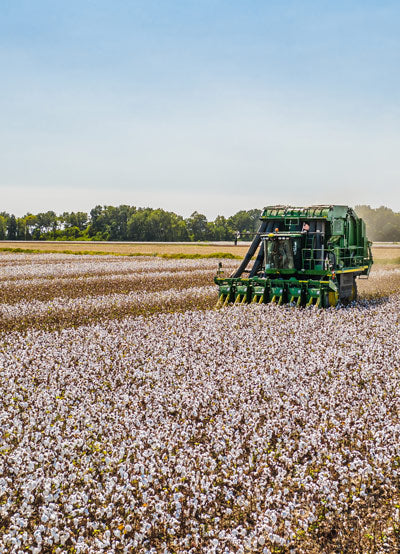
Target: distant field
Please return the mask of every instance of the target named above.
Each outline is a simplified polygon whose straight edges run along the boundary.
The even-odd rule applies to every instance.
[[[247,252],[248,244],[238,246],[230,245],[226,243],[219,244],[193,243],[178,243],[174,244],[168,243],[122,243],[104,242],[100,243],[92,242],[64,242],[59,241],[49,242],[34,241],[20,242],[2,241],[0,244],[0,250],[7,249],[39,250],[43,252],[61,252],[97,253],[111,253],[123,255],[157,255],[176,254],[191,255],[196,254],[205,256],[216,253],[224,253],[242,257]]]
[[[376,246],[372,248],[372,252],[374,260],[374,262],[378,263],[391,264],[395,263],[400,264],[400,246],[394,246],[387,247],[383,246]]]
[[[122,255],[154,255],[158,256],[179,255],[190,257],[194,255],[207,257],[213,254],[229,254],[236,257],[243,257],[247,251],[249,243],[240,243],[236,246],[225,242],[220,243],[145,243],[81,242],[56,241],[52,242],[32,241],[22,242],[0,241],[0,250],[5,251],[9,249],[62,253],[62,252],[96,254],[102,253]],[[400,263],[400,245],[380,243],[372,249],[375,262],[387,264],[394,263]]]

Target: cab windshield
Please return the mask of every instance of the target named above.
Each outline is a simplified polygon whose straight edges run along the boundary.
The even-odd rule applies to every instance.
[[[286,237],[274,237],[265,239],[265,246],[264,250],[265,254],[265,269],[295,269],[295,263],[300,253],[300,241],[297,239]]]

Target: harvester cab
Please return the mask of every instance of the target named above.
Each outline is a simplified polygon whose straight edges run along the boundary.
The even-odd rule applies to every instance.
[[[282,234],[273,233],[266,236],[262,236],[261,239],[264,243],[264,269],[293,269],[296,267],[300,267],[301,261],[301,235],[295,236],[289,236]]]
[[[298,304],[298,306],[313,305],[324,307],[335,306],[340,302],[345,305],[357,298],[356,278],[360,276],[368,276],[372,263],[371,244],[366,238],[364,222],[348,206],[315,206],[300,208],[284,206],[270,206],[265,208],[261,216],[261,225],[240,267],[229,278],[225,278],[219,273],[214,279],[219,288],[218,306],[230,303],[269,302]]]

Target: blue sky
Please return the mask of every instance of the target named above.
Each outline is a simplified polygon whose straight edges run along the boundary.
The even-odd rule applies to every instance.
[[[166,208],[186,216],[196,209],[209,217],[282,202],[292,204],[330,203],[386,205],[400,211],[400,2],[381,1],[211,1],[90,1],[2,0],[0,7],[0,179],[1,209],[18,215],[45,210],[88,210],[96,204],[126,204]]]

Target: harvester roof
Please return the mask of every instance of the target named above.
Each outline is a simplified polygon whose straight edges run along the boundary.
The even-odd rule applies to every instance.
[[[327,219],[329,220],[337,218],[345,218],[349,211],[353,212],[353,210],[347,206],[343,205],[316,205],[305,207],[297,207],[281,205],[276,205],[274,206],[269,206],[265,207],[260,219],[294,218],[309,219]]]

